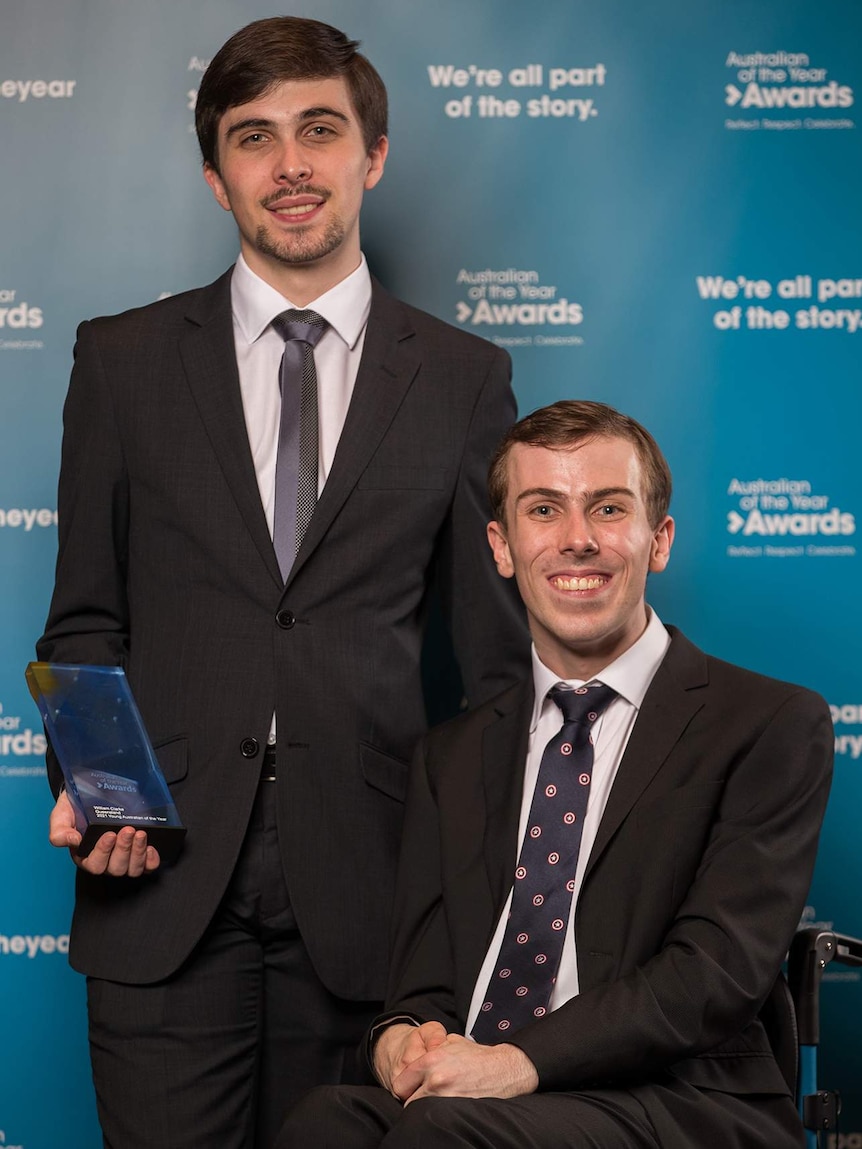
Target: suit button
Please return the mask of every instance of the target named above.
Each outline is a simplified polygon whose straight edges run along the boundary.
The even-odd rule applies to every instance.
[[[256,757],[259,752],[259,744],[256,738],[244,738],[240,744],[240,751],[243,757],[249,759]]]
[[[296,620],[295,615],[290,610],[282,609],[275,616],[277,625],[283,629],[290,629],[294,627]]]

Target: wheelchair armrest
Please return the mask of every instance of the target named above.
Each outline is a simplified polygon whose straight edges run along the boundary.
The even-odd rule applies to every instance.
[[[846,935],[810,927],[797,932],[791,944],[788,962],[788,981],[796,1010],[800,1045],[818,1046],[820,1024],[819,997],[820,983],[823,971],[829,962],[835,961],[841,964],[862,966],[862,940]]]

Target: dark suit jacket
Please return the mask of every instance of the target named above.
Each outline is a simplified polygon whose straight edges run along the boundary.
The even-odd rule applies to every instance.
[[[426,724],[418,667],[429,587],[436,575],[470,700],[491,697],[523,672],[528,646],[520,611],[495,571],[483,532],[488,516],[484,481],[491,450],[515,416],[507,354],[392,298],[376,282],[359,374],[334,463],[286,587],[282,582],[263,512],[245,428],[235,359],[228,273],[211,286],[81,327],[68,399],[59,495],[60,539],[56,588],[38,657],[56,662],[124,665],[189,835],[179,863],[141,881],[79,878],[70,957],[75,968],[102,978],[141,983],[163,979],[179,966],[202,935],[234,869],[253,802],[272,713],[277,712],[280,834],[293,909],[318,973],[333,993],[356,999],[383,997],[393,881],[409,756]]]
[[[572,1090],[679,1078],[693,1085],[738,1093],[787,1092],[757,1014],[778,973],[808,890],[831,771],[833,732],[827,705],[810,691],[762,677],[707,656],[671,628],[672,643],[649,689],[618,771],[588,864],[575,922],[581,994],[507,1039],[524,1050],[536,1065],[542,1090]],[[511,883],[518,851],[518,820],[533,690],[530,682],[430,733],[412,769],[396,907],[396,935],[387,1007],[463,1031],[474,983]]]

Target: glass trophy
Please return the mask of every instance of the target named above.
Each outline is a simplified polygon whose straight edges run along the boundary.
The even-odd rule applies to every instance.
[[[52,747],[64,775],[66,790],[75,811],[76,827],[83,837],[77,852],[86,857],[102,834],[129,826],[147,831],[149,845],[155,846],[164,862],[175,861],[186,833],[160,769],[123,669],[115,666],[73,665],[33,662],[26,669],[27,685],[40,711]]]

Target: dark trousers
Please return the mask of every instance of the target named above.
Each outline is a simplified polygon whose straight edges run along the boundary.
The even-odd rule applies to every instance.
[[[125,985],[88,978],[91,1059],[105,1149],[187,1149],[196,1146],[224,1149],[271,1149],[290,1104],[315,1084],[364,1081],[357,1054],[364,1031],[380,1008],[379,1003],[354,1003],[334,997],[318,979],[295,923],[282,871],[275,816],[275,783],[262,783],[238,865],[216,918],[189,961],[171,979],[152,985]]]
[[[277,1149],[302,1149],[313,1145],[317,1149],[469,1149],[587,1149],[661,1149],[642,1107],[629,1095],[621,1092],[600,1100],[568,1094],[535,1094],[504,1100],[493,1098],[424,1098],[405,1107],[381,1088],[321,1088],[308,1095],[289,1115]]]
[[[800,1149],[804,1144],[801,1126],[791,1098],[772,1095],[739,1097],[700,1089],[668,1079],[665,1084],[632,1088],[538,1093],[515,1098],[423,1098],[405,1107],[380,1087],[326,1087],[313,1090],[290,1112],[276,1149],[528,1149],[729,1149]]]

